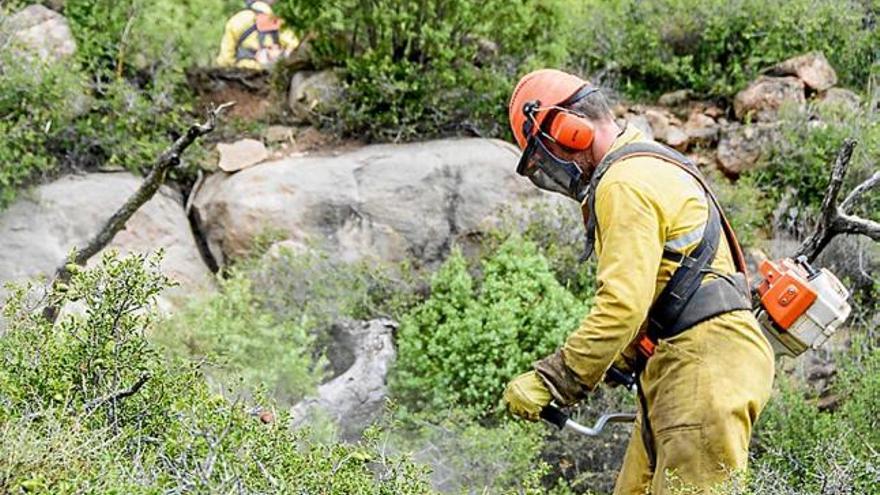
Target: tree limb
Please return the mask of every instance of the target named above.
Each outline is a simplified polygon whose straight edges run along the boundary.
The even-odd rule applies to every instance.
[[[846,174],[849,166],[853,151],[857,143],[854,139],[846,139],[832,166],[831,179],[821,206],[821,212],[813,232],[797,249],[792,258],[804,256],[810,261],[814,260],[837,234],[857,234],[867,236],[876,241],[880,241],[880,223],[853,215],[849,212],[855,204],[866,192],[880,185],[880,172],[875,172],[871,177],[854,188],[838,206],[837,201]]]
[[[152,168],[140,186],[112,216],[107,220],[99,231],[84,248],[75,251],[72,259],[63,261],[57,268],[53,278],[53,285],[68,283],[72,275],[68,267],[69,263],[84,266],[89,259],[107,246],[119,231],[123,229],[126,223],[139,208],[153,197],[165,180],[169,171],[180,163],[180,159],[184,151],[200,137],[212,132],[216,128],[217,119],[223,111],[234,103],[225,103],[209,111],[206,122],[194,124],[158,157]],[[43,316],[52,323],[57,319],[59,309],[56,302],[49,302],[43,310]]]
[[[91,411],[96,409],[107,402],[115,401],[129,397],[138,392],[147,381],[151,378],[149,374],[142,374],[139,378],[132,386],[126,389],[118,390],[110,394],[89,401],[85,406],[87,411]]]

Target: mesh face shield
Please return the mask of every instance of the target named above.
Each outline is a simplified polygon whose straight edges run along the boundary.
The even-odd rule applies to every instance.
[[[530,179],[533,184],[541,189],[565,195],[579,202],[586,196],[587,188],[587,182],[581,170],[574,162],[561,159],[551,152],[544,144],[544,139],[553,139],[541,132],[530,136],[517,168],[517,173]]]

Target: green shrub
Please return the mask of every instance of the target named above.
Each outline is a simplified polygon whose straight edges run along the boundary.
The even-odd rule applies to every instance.
[[[805,233],[816,217],[830,179],[831,166],[845,139],[852,138],[858,141],[850,163],[843,191],[847,193],[852,187],[866,179],[877,169],[875,157],[880,153],[880,116],[875,109],[864,108],[856,114],[828,115],[821,121],[811,120],[809,113],[793,111],[784,112],[779,139],[773,140],[763,166],[743,175],[749,185],[757,188],[764,197],[762,214],[768,220],[772,219],[772,209],[782,201],[787,207],[780,226],[765,225],[769,227],[781,227],[797,233]],[[855,212],[880,221],[880,193],[872,191],[864,197]]]
[[[339,128],[344,133],[373,140],[396,141],[456,132],[470,128],[489,135],[506,133],[506,102],[511,89],[510,80],[525,68],[538,63],[556,65],[564,60],[564,49],[554,42],[553,33],[545,27],[555,24],[561,28],[567,21],[559,0],[514,2],[499,1],[479,2],[469,0],[410,2],[395,0],[372,1],[358,0],[339,0],[328,2],[284,0],[275,7],[297,30],[317,33],[314,49],[319,63],[341,66],[346,70],[346,94],[336,116]],[[499,53],[478,55],[479,44],[487,41],[496,43]]]
[[[255,402],[275,415],[265,424],[252,416],[253,407],[238,399],[234,403],[210,392],[196,366],[161,356],[144,337],[157,316],[150,306],[154,296],[168,284],[158,271],[158,259],[133,256],[123,259],[108,253],[95,268],[77,270],[69,284],[50,292],[47,299],[65,305],[77,300],[83,311],[62,316],[55,326],[41,318],[39,294],[18,287],[3,308],[8,327],[0,339],[0,431],[5,439],[0,446],[0,490],[4,493],[224,493],[232,490],[245,493],[410,494],[431,493],[426,472],[404,456],[390,456],[378,446],[378,431],[370,432],[363,443],[322,445],[309,442],[304,432],[291,430],[289,416],[284,410],[273,411],[270,403],[258,397]]]
[[[875,411],[880,395],[880,349],[875,342],[861,342],[868,345],[854,345],[853,349],[837,357],[841,371],[831,393],[837,394],[841,405],[835,411],[820,411],[813,398],[807,397],[792,381],[784,381],[779,391],[762,415],[756,431],[757,455],[754,469],[756,479],[766,484],[772,479],[779,486],[797,486],[805,493],[818,493],[825,487],[834,487],[833,493],[875,493],[880,479],[876,464],[877,458],[876,445],[880,444],[878,417]]]
[[[494,409],[508,380],[529,368],[533,361],[553,351],[576,326],[586,311],[586,304],[576,299],[556,281],[546,259],[538,253],[534,244],[512,237],[482,264],[483,278],[479,285],[468,272],[465,260],[457,250],[432,278],[430,298],[403,317],[398,336],[399,355],[391,387],[402,399],[404,405],[412,405],[415,409],[472,406],[485,413]]]
[[[581,213],[577,209],[564,206],[560,204],[553,205],[541,203],[531,206],[525,214],[511,214],[504,216],[502,223],[484,242],[485,249],[490,253],[512,235],[521,235],[523,239],[535,244],[550,266],[556,279],[570,292],[580,300],[587,301],[592,299],[595,291],[595,258],[583,259],[585,244],[585,230]]]
[[[600,71],[619,75],[621,87],[631,94],[654,94],[671,89],[690,88],[701,93],[729,96],[746,84],[762,69],[793,56],[815,50],[822,51],[837,70],[844,86],[864,87],[874,63],[880,60],[880,32],[871,20],[876,14],[876,8],[858,0],[835,2],[820,0],[796,0],[781,2],[767,2],[759,0],[618,0],[612,1],[592,0],[581,5],[581,19],[571,49],[574,65],[588,72]]]
[[[237,393],[242,389],[252,392],[263,387],[272,398],[282,404],[294,404],[308,393],[313,392],[322,375],[321,362],[314,362],[312,356],[314,338],[308,332],[307,321],[288,319],[280,319],[262,309],[254,292],[253,285],[247,274],[235,270],[228,278],[219,281],[219,292],[193,302],[161,326],[154,334],[154,338],[173,355],[180,355],[193,359],[207,358],[212,364],[209,371],[210,378],[222,389]]]
[[[423,283],[408,265],[387,266],[374,260],[365,260],[353,262],[342,262],[317,249],[298,252],[282,248],[275,254],[244,262],[246,272],[251,279],[254,293],[262,309],[282,320],[308,322],[310,328],[324,328],[343,318],[362,320],[383,316],[397,319],[419,300],[419,286]]]
[[[76,107],[83,104],[84,92],[83,79],[78,72],[60,64],[45,64],[38,61],[25,61],[9,52],[3,52],[0,56],[0,133],[3,137],[0,145],[0,209],[8,205],[15,197],[18,190],[56,169],[57,159],[46,151],[55,136],[71,125]]]
[[[546,426],[540,424],[514,420],[491,425],[481,424],[478,414],[456,409],[447,411],[412,414],[397,413],[392,427],[389,442],[394,449],[412,452],[415,460],[431,467],[434,486],[443,493],[481,493],[542,494],[546,493],[541,484],[542,476],[550,469],[540,458]]]

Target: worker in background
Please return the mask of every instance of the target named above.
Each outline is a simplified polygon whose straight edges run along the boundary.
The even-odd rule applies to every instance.
[[[247,8],[237,13],[227,22],[216,62],[220,67],[235,67],[259,70],[269,67],[280,58],[290,54],[298,44],[298,40],[291,30],[284,28],[282,20],[273,14],[272,7],[276,0],[247,1]]]
[[[535,363],[533,369],[511,380],[503,396],[510,412],[534,421],[552,400],[563,407],[576,403],[601,382],[635,377],[639,399],[639,413],[613,493],[667,495],[679,485],[704,491],[746,468],[751,431],[771,392],[775,357],[750,309],[744,261],[735,237],[708,187],[685,157],[646,138],[639,130],[616,124],[604,94],[577,76],[554,70],[541,70],[526,75],[515,88],[508,108],[512,130],[523,153],[518,170],[540,188],[560,193],[582,203],[588,234],[588,249],[597,255],[597,287],[592,310],[556,352]]]

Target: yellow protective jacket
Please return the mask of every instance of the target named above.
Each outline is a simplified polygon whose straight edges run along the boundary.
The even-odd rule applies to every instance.
[[[725,478],[725,470],[745,469],[752,425],[769,397],[774,373],[774,354],[750,311],[735,311],[707,320],[670,339],[661,340],[641,375],[656,455],[656,466],[651,466],[637,425],[614,492],[620,494],[667,493],[671,470],[684,483],[704,488]],[[597,291],[592,309],[561,349],[565,364],[589,390],[596,386],[613,363],[623,367],[635,356],[637,339],[652,304],[678,265],[662,256],[664,245],[687,254],[698,245],[709,213],[706,195],[696,180],[680,168],[654,157],[639,156],[621,160],[610,167],[598,185],[595,195],[597,275]],[[735,272],[731,252],[723,235],[712,268],[723,273]],[[609,153],[626,144],[646,139],[637,129],[629,128],[613,143]]]
[[[217,65],[221,67],[238,67],[258,70],[266,68],[261,64],[252,58],[238,58],[237,53],[239,48],[255,51],[262,49],[258,32],[252,32],[242,40],[241,39],[247,30],[255,26],[257,13],[272,14],[272,9],[267,3],[257,1],[251,4],[249,8],[237,13],[227,21],[224,34],[221,41],[220,52],[216,60]],[[282,50],[288,53],[298,45],[298,39],[290,29],[282,28],[279,32],[279,44]]]

